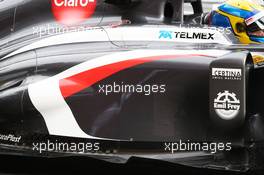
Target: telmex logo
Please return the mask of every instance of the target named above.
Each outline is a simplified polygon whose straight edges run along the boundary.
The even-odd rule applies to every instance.
[[[96,0],[51,0],[52,6],[52,11],[55,18],[58,22],[67,25],[75,25],[82,22],[86,20],[94,14],[96,7]]]
[[[162,30],[159,32],[160,36],[159,34],[159,39],[171,39],[175,38],[180,39],[191,39],[208,40],[214,40],[214,35],[216,34],[212,33],[208,33],[196,32],[175,32],[163,30]]]

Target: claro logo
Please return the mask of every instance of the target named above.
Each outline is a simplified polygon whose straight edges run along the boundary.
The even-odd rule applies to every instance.
[[[97,2],[95,1],[97,0],[51,0],[52,4],[52,11],[55,18],[58,22],[69,26],[70,25],[75,25],[83,22],[93,15],[95,11]]]

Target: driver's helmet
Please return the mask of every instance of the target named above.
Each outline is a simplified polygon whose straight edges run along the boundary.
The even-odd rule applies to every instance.
[[[261,5],[256,3],[252,0],[229,0],[219,6],[209,14],[208,18],[208,22],[210,25],[222,27],[229,28],[233,31],[235,35],[241,42],[246,44],[253,43],[264,43],[264,9]]]

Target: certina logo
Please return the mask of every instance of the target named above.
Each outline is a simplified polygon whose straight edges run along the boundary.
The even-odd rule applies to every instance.
[[[94,14],[94,13],[96,6],[96,0],[51,0],[52,7],[52,11],[55,18],[58,22],[67,25],[75,25],[84,21]]]
[[[177,39],[181,38],[179,39],[192,39],[209,40],[214,40],[214,35],[216,34],[212,33],[208,33],[196,32],[176,32],[161,30],[163,31],[160,31],[159,39],[173,39],[173,37],[177,38]]]
[[[212,79],[217,80],[242,80],[242,69],[238,69],[222,68],[212,68]]]
[[[223,93],[219,92],[216,99],[214,99],[214,107],[215,111],[219,117],[220,117],[225,120],[230,120],[236,117],[238,114],[240,110],[240,100],[238,99],[237,98],[235,93],[231,93],[228,91],[224,91]]]

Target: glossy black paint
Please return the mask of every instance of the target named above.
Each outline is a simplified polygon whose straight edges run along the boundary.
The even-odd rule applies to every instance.
[[[187,58],[182,57],[149,63],[126,70],[99,82],[90,88],[85,90],[66,99],[67,102],[75,115],[77,121],[81,127],[87,134],[97,136],[97,137],[139,141],[153,141],[193,140],[199,141],[206,140],[207,125],[209,121],[208,108],[208,67],[207,63],[202,64],[198,62],[202,59],[209,59],[201,57]],[[112,93],[106,96],[105,94],[99,93],[99,86],[112,84],[115,83],[121,85],[166,85],[166,92],[148,95],[141,93]],[[188,62],[183,60],[188,59]]]
[[[145,64],[123,71],[108,78],[90,88],[65,99],[83,131],[94,136],[125,140],[130,142],[106,142],[103,148],[106,150],[110,149],[127,150],[163,150],[162,143],[157,146],[152,142],[164,143],[166,141],[176,142],[180,140],[198,142],[232,142],[234,148],[242,148],[243,157],[240,151],[233,153],[225,153],[227,159],[232,158],[231,164],[238,164],[240,168],[231,168],[242,170],[248,165],[248,161],[253,161],[247,156],[262,150],[261,144],[264,138],[262,133],[264,124],[262,119],[264,114],[262,106],[262,79],[263,69],[259,69],[247,71],[248,79],[246,83],[248,102],[246,108],[247,114],[243,125],[232,130],[225,131],[225,126],[219,128],[210,118],[209,92],[210,88],[210,66],[213,61],[222,58],[206,57],[195,57],[189,58],[182,57],[175,59],[167,59]],[[51,77],[83,62],[105,55],[121,51],[124,52],[137,49],[131,46],[126,48],[115,47],[109,42],[100,42],[95,43],[74,44],[46,47],[16,55],[7,59],[1,60],[0,69],[1,74],[0,79],[0,131],[7,134],[12,133],[23,136],[23,142],[30,147],[34,141],[43,141],[50,139],[65,141],[71,140],[78,142],[83,140],[76,138],[49,136],[44,119],[31,103],[27,89],[29,84]],[[167,90],[165,94],[158,94],[147,96],[136,94],[114,94],[107,96],[98,93],[98,84],[110,84],[114,82],[122,82],[134,84],[144,83],[162,83],[167,85]],[[235,54],[225,55],[225,61],[222,66],[230,66],[229,59],[250,59],[250,52],[240,52],[239,48],[227,48]],[[168,44],[154,42],[148,45],[150,49],[164,49],[174,47]],[[249,149],[250,145],[258,143],[259,147],[244,154]],[[192,157],[182,163],[193,166]],[[263,49],[257,47],[251,48],[243,48],[257,52]],[[201,46],[194,46],[193,48],[201,49]],[[222,168],[228,166],[220,163]],[[256,161],[263,157],[257,156]],[[219,49],[228,49],[219,47]]]
[[[102,141],[102,151],[109,150],[127,151],[131,155],[136,151],[149,151],[153,152],[163,150],[163,142],[168,141],[176,142],[180,140],[198,142],[233,142],[234,152],[226,152],[208,156],[205,152],[201,155],[205,156],[197,160],[195,155],[188,158],[169,160],[174,163],[180,163],[200,167],[208,167],[243,171],[249,168],[263,167],[263,158],[264,122],[263,118],[264,112],[262,105],[263,97],[263,69],[254,70],[250,67],[247,73],[245,84],[247,105],[245,106],[246,112],[242,122],[234,123],[235,127],[231,130],[225,124],[219,127],[219,123],[214,122],[210,113],[210,66],[216,58],[200,57],[186,58],[182,57],[149,63],[128,69],[106,79],[93,86],[66,99],[67,103],[73,112],[79,125],[86,133],[94,136],[125,140],[124,142],[114,141]],[[23,136],[22,143],[17,144],[2,142],[12,147],[3,149],[1,144],[0,153],[19,153],[23,151],[23,155],[36,155],[32,150],[32,142],[42,142],[48,140],[70,142],[86,142],[91,140],[76,138],[50,136],[43,118],[33,105],[29,97],[27,88],[29,84],[51,77],[78,64],[94,58],[119,51],[125,51],[137,49],[142,47],[146,49],[190,49],[190,53],[195,49],[208,49],[215,48],[221,50],[229,50],[237,54],[226,55],[227,61],[222,64],[229,66],[229,59],[245,60],[245,54],[239,54],[240,50],[246,51],[246,55],[251,55],[247,52],[263,52],[263,47],[258,45],[254,46],[221,46],[209,44],[194,45],[190,44],[178,44],[154,42],[125,42],[107,42],[63,45],[37,49],[16,55],[0,61],[0,134],[8,134],[12,133]],[[87,21],[86,25],[97,26],[114,24],[123,20],[129,20],[134,24],[139,25],[149,23],[161,24],[166,23],[183,23],[182,1],[148,0],[131,0],[127,1],[113,0],[102,1],[98,0],[98,6],[94,17],[99,17],[91,22]],[[32,27],[48,24],[55,22],[50,10],[50,0],[34,0],[21,3],[0,12],[0,50],[1,57],[23,46],[38,40],[36,36],[32,35]],[[147,96],[140,94],[113,94],[106,96],[98,93],[98,84],[108,84],[115,82],[135,84],[145,83],[150,84],[158,83],[167,85],[166,93]],[[119,163],[128,161],[120,153],[113,156],[108,156],[93,155],[98,159]],[[202,12],[201,1],[185,1],[192,3],[196,16]],[[49,153],[35,156],[61,156],[61,154]],[[168,161],[167,157],[158,159]]]
[[[99,137],[126,140],[149,141],[180,140],[193,140],[200,141],[211,140],[207,135],[211,130],[212,122],[210,121],[209,108],[209,98],[210,64],[217,58],[205,58],[201,57],[185,58],[184,57],[149,63],[126,70],[119,73],[98,83],[92,87],[70,97],[66,100],[75,115],[77,121],[83,130],[88,134]],[[95,49],[89,44],[65,45],[39,49],[17,55],[11,58],[2,61],[1,66],[0,106],[6,106],[0,110],[1,119],[3,124],[8,120],[21,121],[16,118],[38,120],[43,120],[41,116],[33,107],[27,94],[27,88],[28,84],[48,78],[85,61],[104,55],[109,54],[109,50],[118,51],[127,51],[123,49],[113,50],[111,43],[98,43],[96,46],[100,52],[90,52]],[[121,82],[129,84],[165,84],[167,88],[166,93],[147,96],[140,94],[111,94],[107,96],[98,93],[98,85],[112,84],[114,82]],[[253,111],[247,115],[256,114],[255,108],[250,107],[247,111]],[[28,125],[28,132],[36,132]],[[77,49],[66,49],[73,46]],[[228,60],[223,64],[229,65]]]

